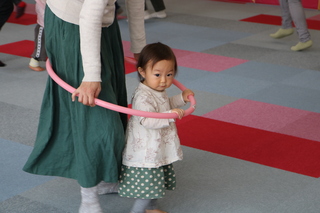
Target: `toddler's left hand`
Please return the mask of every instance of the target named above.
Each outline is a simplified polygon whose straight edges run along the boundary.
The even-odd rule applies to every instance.
[[[194,92],[192,90],[188,89],[187,89],[183,91],[182,94],[183,98],[185,102],[190,102],[189,98],[187,97],[190,95],[194,96]]]
[[[176,109],[173,109],[170,111],[177,114],[179,119],[183,119],[182,118],[184,115],[184,110],[179,108],[174,108]]]

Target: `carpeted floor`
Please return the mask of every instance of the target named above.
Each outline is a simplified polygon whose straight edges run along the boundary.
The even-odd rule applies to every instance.
[[[289,49],[298,42],[296,34],[282,39],[272,39],[269,35],[278,29],[281,21],[279,6],[227,1],[195,0],[165,0],[168,17],[164,19],[150,19],[145,22],[148,43],[160,41],[172,47],[177,57],[179,68],[177,80],[196,92],[197,108],[193,114],[176,122],[184,153],[184,160],[175,164],[178,185],[175,191],[169,191],[164,199],[159,200],[160,208],[171,213],[313,213],[319,213],[320,171],[320,64],[319,60],[320,44],[320,19],[319,10],[305,9],[307,19],[314,46],[302,52],[294,52]],[[33,0],[28,0],[27,14],[20,19],[15,19],[13,14],[0,33],[0,59],[8,65],[0,69],[0,213],[77,213],[80,202],[79,185],[73,180],[57,177],[45,177],[24,173],[21,169],[31,151],[35,139],[42,96],[48,76],[46,72],[34,72],[28,69],[29,58],[33,49],[33,31],[36,20]],[[104,212],[117,213],[128,213],[134,200],[121,198],[116,194],[100,196]],[[121,30],[125,56],[132,57],[127,22],[124,13],[119,22]],[[134,66],[126,64],[127,87],[129,100],[138,82]],[[180,91],[173,86],[168,92],[173,95]],[[124,2],[119,0],[120,5],[124,6]]]

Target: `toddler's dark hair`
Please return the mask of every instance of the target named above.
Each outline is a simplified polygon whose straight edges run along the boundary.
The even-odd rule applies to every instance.
[[[166,60],[173,61],[174,63],[174,75],[178,74],[177,73],[177,63],[176,58],[171,48],[168,46],[159,42],[155,43],[152,43],[145,46],[142,50],[136,66],[137,70],[139,66],[140,67],[144,70],[146,70],[148,62],[150,61],[152,67],[158,62],[162,60]],[[144,80],[140,73],[138,72],[139,78],[141,82]]]

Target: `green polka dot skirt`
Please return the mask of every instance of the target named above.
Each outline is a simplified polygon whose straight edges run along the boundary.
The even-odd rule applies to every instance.
[[[174,190],[176,186],[176,181],[174,169],[172,164],[164,166],[157,168],[142,168],[134,167],[122,166],[121,171],[119,187],[119,195],[122,197],[134,198],[147,199],[155,199],[162,198],[165,194],[165,190]]]

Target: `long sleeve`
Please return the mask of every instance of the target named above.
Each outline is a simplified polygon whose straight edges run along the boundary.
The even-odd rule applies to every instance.
[[[80,44],[83,63],[84,75],[83,81],[89,81],[94,82],[101,81],[101,68],[100,53],[101,37],[101,33],[102,19],[106,5],[108,2],[108,0],[85,0],[82,7],[80,14],[79,20],[80,34]]]
[[[182,93],[171,97],[170,97],[169,101],[170,103],[170,107],[171,109],[175,108],[179,108],[185,105],[186,104],[183,99]]]
[[[147,94],[139,93],[140,94],[135,97],[134,103],[135,109],[148,112],[160,112],[159,109],[157,102],[152,101],[152,97]],[[142,126],[148,129],[159,129],[167,127],[170,125],[170,119],[163,119],[153,118],[139,117],[139,121]],[[168,113],[171,111],[165,111],[161,113]]]
[[[67,22],[79,25],[80,31],[80,45],[84,72],[84,76],[83,81],[101,82],[101,63],[100,59],[101,41],[101,33],[102,27],[106,27],[110,26],[113,22],[115,17],[115,6],[114,4],[115,0],[47,0],[47,4],[54,14],[61,19]]]
[[[128,166],[150,168],[155,168],[172,163],[183,158],[183,156],[179,140],[175,123],[170,121],[170,119],[162,119],[144,118],[137,116],[132,116],[128,123],[126,134],[126,146],[123,153],[123,164]],[[156,91],[141,83],[140,83],[134,94],[132,106],[135,109],[162,113],[170,111],[169,99],[165,91],[161,92]]]

